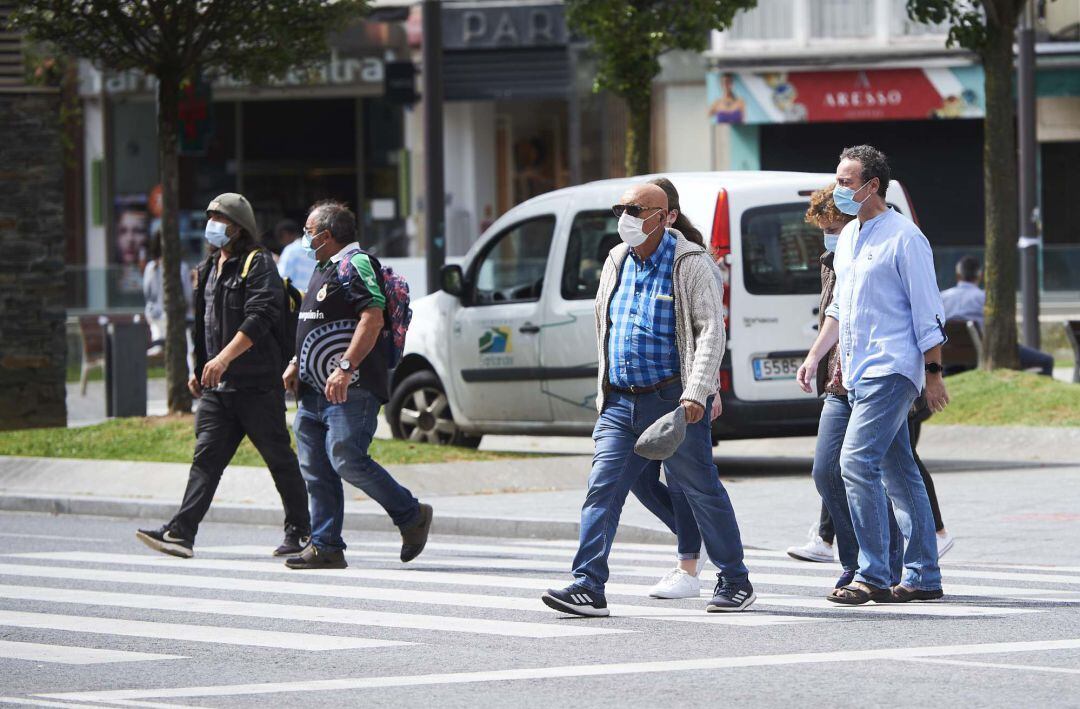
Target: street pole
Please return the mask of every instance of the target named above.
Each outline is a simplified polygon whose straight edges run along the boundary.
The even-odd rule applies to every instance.
[[[441,8],[439,0],[422,0],[422,89],[425,160],[425,224],[428,292],[433,293],[441,288],[440,272],[445,261],[446,246],[445,227],[444,145],[443,124],[442,37]]]
[[[1038,207],[1036,157],[1037,143],[1036,139],[1035,62],[1034,39],[1035,1],[1028,0],[1022,13],[1017,39],[1018,49],[1018,113],[1019,173],[1019,239],[1022,310],[1022,340],[1024,345],[1038,350],[1040,343],[1039,320],[1039,274],[1038,263],[1041,240],[1037,219]]]

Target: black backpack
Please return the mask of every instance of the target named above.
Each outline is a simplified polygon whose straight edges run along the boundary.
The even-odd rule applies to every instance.
[[[280,315],[274,333],[281,349],[283,367],[290,361],[295,354],[295,346],[299,312],[303,299],[302,295],[289,278],[282,278],[284,295],[280,310]],[[240,273],[240,282],[246,282],[246,277],[256,254],[263,250],[270,257],[266,250],[255,248],[248,253]]]

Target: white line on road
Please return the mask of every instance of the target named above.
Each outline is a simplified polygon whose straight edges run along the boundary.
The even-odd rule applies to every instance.
[[[158,610],[332,623],[425,630],[450,631],[517,637],[546,638],[621,633],[629,631],[591,626],[494,620],[468,617],[451,617],[371,611],[358,609],[260,603],[190,597],[147,595],[53,588],[0,585],[0,598],[33,601]]]
[[[145,566],[171,569],[200,569],[230,572],[255,572],[289,576],[293,578],[320,576],[340,579],[345,578],[411,583],[424,583],[499,588],[513,588],[534,591],[564,587],[566,579],[537,578],[415,569],[361,569],[292,571],[274,563],[218,559],[193,559],[181,560],[160,556],[89,553],[76,553],[69,557],[58,557],[56,552],[35,555],[19,555],[19,558],[44,558],[87,563],[104,563]],[[759,595],[759,605],[780,607],[805,605],[811,608],[851,618],[860,612],[956,617],[1015,614],[1036,611],[1041,609],[989,607],[948,602],[903,604],[869,605],[855,607],[839,606],[823,599],[774,594]],[[647,596],[651,586],[616,582],[607,584],[607,595]],[[754,576],[753,581],[761,581],[761,576]],[[734,624],[750,621],[730,621]]]
[[[401,642],[340,636],[271,631],[229,627],[171,623],[0,610],[0,626],[43,629],[71,632],[90,633],[183,641],[310,651],[365,649],[409,644]]]
[[[522,571],[569,571],[569,557],[565,562],[545,559],[529,559],[462,557],[458,556],[444,557],[429,555],[410,561],[410,566],[446,566],[464,568],[485,568]],[[947,583],[946,592],[953,595],[965,595],[991,597],[1032,596],[1069,593],[1061,589],[1037,589],[1014,587],[964,585]],[[754,571],[751,561],[750,580],[756,584],[769,584],[785,586],[832,588],[835,575],[793,574],[765,574]],[[651,567],[616,564],[608,566],[612,574],[620,573],[636,576],[661,576],[670,571],[670,567]],[[349,553],[355,558],[368,558],[381,562],[398,558],[398,553],[355,549]],[[265,556],[265,551],[258,547],[231,547],[230,554],[246,556]],[[793,564],[797,569],[810,572],[818,570],[803,564]]]
[[[424,686],[625,675],[687,671],[713,671],[752,667],[900,660],[922,657],[940,657],[1027,652],[1047,652],[1080,649],[1080,639],[1037,641],[856,650],[828,651],[804,653],[721,657],[683,660],[564,666],[404,676],[364,677],[288,682],[171,688],[135,689],[39,694],[46,698],[88,701],[109,701],[117,699],[151,699],[231,696],[368,689],[379,688]],[[384,695],[379,698],[385,702],[389,699]]]
[[[1080,669],[1048,666],[999,663],[990,663],[932,658],[905,658],[905,661],[914,662],[976,668],[995,669],[1005,669],[1036,672],[1041,672],[1071,674],[1080,674]]]
[[[181,656],[70,646],[0,640],[0,659],[13,659],[53,663],[78,665],[159,660],[185,659]]]
[[[154,585],[175,588],[193,588],[266,594],[304,595],[325,598],[346,598],[428,605],[441,605],[541,613],[550,616],[551,611],[534,596],[529,597],[424,591],[401,588],[388,588],[302,582],[275,581],[269,584],[265,581],[231,577],[89,569],[0,564],[0,576],[10,576],[105,582],[115,584]],[[611,613],[616,616],[717,625],[760,626],[794,623],[816,622],[825,619],[802,616],[789,616],[765,614],[707,614],[700,610],[671,606],[655,606],[610,604]],[[537,583],[534,590],[546,588],[545,584]],[[4,624],[0,614],[0,625]]]
[[[81,542],[113,543],[116,539],[104,538],[83,537],[40,534],[16,533],[0,532],[0,537],[20,538],[43,539],[66,541]]]

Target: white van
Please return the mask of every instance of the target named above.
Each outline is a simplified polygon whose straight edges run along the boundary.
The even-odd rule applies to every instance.
[[[394,373],[386,417],[396,437],[441,444],[475,445],[483,434],[588,435],[595,422],[597,354],[592,306],[606,253],[618,242],[617,219],[610,210],[628,186],[651,176],[593,182],[541,195],[514,208],[497,220],[472,247],[460,265],[444,266],[441,291],[417,300],[402,362]],[[822,233],[803,221],[810,194],[833,181],[830,174],[774,172],[715,172],[666,175],[678,189],[682,210],[703,235],[730,276],[724,296],[729,318],[728,349],[721,372],[722,415],[714,424],[715,439],[816,435],[821,400],[800,391],[794,377],[817,333]],[[887,191],[887,202],[904,214],[912,214],[903,186],[894,180]]]

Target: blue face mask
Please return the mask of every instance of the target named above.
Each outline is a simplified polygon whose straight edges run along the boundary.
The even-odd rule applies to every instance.
[[[855,195],[862,191],[870,182],[866,182],[865,184],[856,190],[838,185],[834,188],[833,195],[833,201],[836,206],[841,212],[850,216],[854,216],[858,214],[863,203],[870,197],[871,192],[859,202],[854,199]]]
[[[207,222],[205,229],[204,236],[209,243],[216,248],[222,248],[231,240],[227,233],[228,224],[221,222],[211,220]]]
[[[312,243],[313,239],[313,235],[304,230],[301,241],[302,247],[306,255],[313,260],[318,260],[317,252],[325,245],[325,242],[317,248],[313,248]]]
[[[834,252],[839,238],[839,233],[826,233],[824,235],[824,243],[826,251],[830,252]]]

